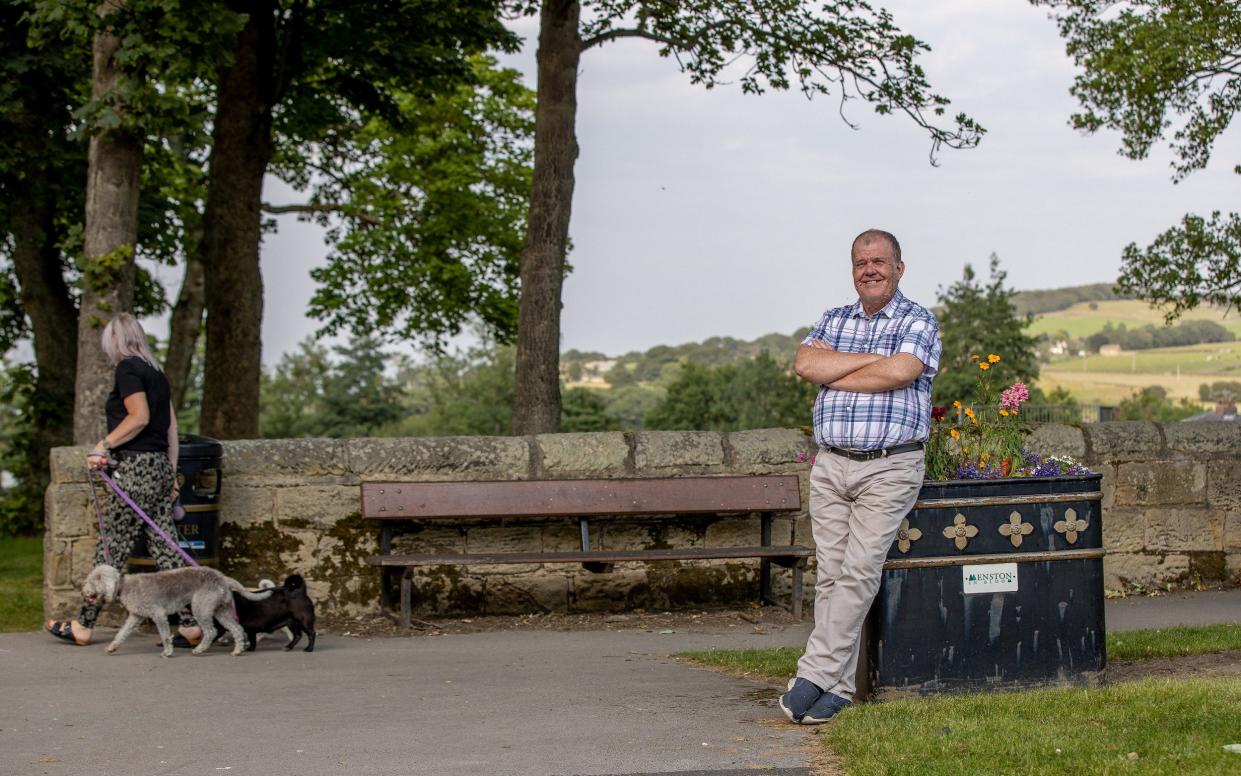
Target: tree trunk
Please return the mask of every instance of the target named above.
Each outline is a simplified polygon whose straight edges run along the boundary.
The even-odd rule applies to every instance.
[[[49,454],[51,447],[73,444],[73,420],[78,318],[63,274],[55,224],[57,203],[36,177],[29,199],[13,203],[13,265],[20,289],[21,304],[32,325],[37,375],[31,418],[34,435],[33,445],[25,452],[38,491],[42,492],[49,482]]]
[[[73,437],[76,444],[95,444],[104,434],[107,427],[102,405],[112,386],[112,367],[100,345],[100,333],[111,316],[132,308],[134,268],[133,254],[137,239],[139,190],[142,159],[142,138],[125,129],[101,130],[93,135],[89,143],[84,236],[85,269],[77,327],[77,359]],[[122,73],[113,58],[120,45],[120,39],[106,30],[96,33],[93,43],[92,95],[97,100],[115,87]]]
[[[579,151],[575,134],[577,74],[581,51],[579,24],[580,0],[544,0],[541,11],[541,26],[537,59],[537,101],[535,123],[535,157],[527,232],[521,260],[521,291],[517,337],[516,376],[512,428],[514,434],[546,433],[559,431],[561,408],[559,369],[561,296],[574,184],[574,165]]]
[[[169,382],[174,406],[179,412],[183,407],[190,377],[193,359],[201,329],[203,312],[205,308],[204,267],[201,258],[192,247],[186,258],[183,284],[171,316],[168,353],[164,364],[164,370]]]
[[[272,153],[272,123],[274,12],[266,2],[252,11],[245,29],[240,33],[232,64],[221,71],[210,161],[208,191],[203,223],[202,257],[205,273],[205,296],[207,308],[206,349],[201,429],[205,435],[223,439],[256,438],[258,431],[263,291],[259,260],[263,178]]]

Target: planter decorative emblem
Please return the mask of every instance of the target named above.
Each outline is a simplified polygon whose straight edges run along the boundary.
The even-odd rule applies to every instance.
[[[922,532],[916,527],[911,528],[909,522],[908,517],[902,520],[900,528],[897,535],[897,547],[903,553],[909,553],[911,546],[911,542],[916,541],[922,537]]]
[[[1065,519],[1061,521],[1057,521],[1053,526],[1055,531],[1064,535],[1066,540],[1069,544],[1075,544],[1077,540],[1079,532],[1085,531],[1088,527],[1087,521],[1082,519],[1078,519],[1076,511],[1072,508],[1068,508],[1065,513]]]
[[[1001,535],[1009,537],[1013,547],[1020,547],[1023,541],[1023,537],[1032,533],[1035,527],[1032,524],[1023,522],[1019,512],[1013,511],[1009,517],[1008,522],[1000,525],[998,530]]]
[[[953,519],[954,524],[943,529],[943,534],[945,538],[952,539],[955,545],[958,550],[963,550],[967,547],[969,539],[977,536],[979,529],[975,526],[967,523],[966,518],[963,514],[957,513]]]

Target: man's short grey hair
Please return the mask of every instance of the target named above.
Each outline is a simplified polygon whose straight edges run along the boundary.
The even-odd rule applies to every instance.
[[[902,261],[900,244],[895,236],[889,232],[878,229],[868,229],[857,236],[851,246],[851,255],[859,244],[878,239],[886,240],[892,248],[894,259],[898,263]]]
[[[150,352],[146,335],[141,325],[134,316],[128,313],[120,313],[112,318],[104,328],[101,338],[102,348],[114,366],[127,357],[139,357],[157,370],[161,369]]]

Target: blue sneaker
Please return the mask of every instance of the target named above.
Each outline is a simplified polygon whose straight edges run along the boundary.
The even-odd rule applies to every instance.
[[[790,680],[787,692],[779,698],[778,705],[787,718],[792,722],[796,723],[801,722],[804,715],[815,703],[823,693],[819,687],[808,680],[799,677]]]
[[[841,696],[825,691],[819,698],[802,716],[799,720],[800,724],[813,725],[826,723],[839,712],[852,705],[851,701]]]

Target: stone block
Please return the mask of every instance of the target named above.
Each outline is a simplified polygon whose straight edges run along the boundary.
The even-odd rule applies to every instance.
[[[442,566],[419,568],[414,573],[412,589],[412,602],[414,610],[420,613],[439,614],[476,614],[484,610],[486,599],[484,578],[468,574],[463,567]]]
[[[602,531],[593,530],[591,535],[599,537],[597,549],[610,551],[637,550],[663,546],[660,521],[652,521],[637,523],[614,520],[602,525]]]
[[[1107,555],[1104,560],[1104,588],[1124,590],[1135,588],[1150,588],[1176,584],[1186,580],[1190,572],[1190,561],[1187,555],[1173,554],[1161,556],[1157,555],[1119,553]]]
[[[71,571],[70,542],[45,537],[43,569],[45,585],[54,588],[62,588],[71,585]]]
[[[1103,527],[1103,548],[1109,552],[1133,553],[1142,551],[1146,543],[1146,514],[1144,510],[1136,509],[1112,509],[1105,512]]]
[[[571,575],[568,595],[570,611],[584,612],[595,611],[624,611],[638,607],[667,606],[667,598],[650,589],[644,564],[618,564],[613,571],[606,573],[576,572]]]
[[[1225,513],[1219,510],[1170,508],[1146,511],[1146,522],[1145,543],[1147,551],[1198,551],[1222,549],[1225,519]]]
[[[799,546],[810,547],[816,547],[814,539],[811,519],[808,514],[797,517],[794,522],[793,535],[793,543]]]
[[[540,551],[542,544],[541,530],[539,526],[525,525],[473,527],[468,530],[466,538],[466,552],[471,553],[497,553],[536,552]]]
[[[1087,424],[1083,429],[1087,439],[1092,461],[1103,461],[1115,458],[1126,459],[1146,459],[1158,454],[1163,445],[1163,438],[1158,426],[1154,423],[1138,421],[1121,421]]]
[[[466,545],[466,531],[462,528],[455,526],[416,523],[414,524],[403,524],[398,528],[401,532],[394,535],[392,541],[392,554],[409,554],[464,553]]]
[[[538,435],[534,438],[541,457],[543,473],[548,477],[581,475],[623,477],[628,467],[629,449],[624,433],[614,432],[610,433],[571,433]]]
[[[541,563],[510,564],[504,563],[495,564],[473,564],[468,567],[470,574],[485,578],[497,576],[506,576],[516,578],[522,578],[539,572],[544,569]]]
[[[543,552],[573,552],[581,550],[581,539],[580,528],[576,521],[570,522],[548,523],[542,527],[542,542],[541,546]],[[598,532],[603,528],[603,523],[599,521],[588,523],[590,531],[592,548],[597,548],[600,538]]]
[[[1207,465],[1207,502],[1211,507],[1234,510],[1241,510],[1241,458],[1223,458],[1209,461]]]
[[[817,449],[812,437],[798,429],[762,429],[728,433],[725,437],[725,443],[732,453],[731,460],[739,471],[766,472],[772,467],[789,467],[804,464]],[[802,453],[802,460],[798,460],[798,453]]]
[[[350,470],[367,481],[400,480],[504,480],[525,479],[530,476],[530,443],[526,437],[478,437],[350,439],[346,442]]]
[[[1235,455],[1241,452],[1241,423],[1231,422],[1181,422],[1165,424],[1164,429],[1168,449],[1194,456],[1212,455],[1221,453]]]
[[[1042,424],[1035,427],[1025,443],[1025,447],[1038,453],[1043,456],[1067,456],[1080,461],[1086,457],[1085,437],[1081,428],[1058,424]]]
[[[306,438],[307,439],[251,440],[223,441],[223,465],[226,481],[231,471],[243,472],[248,475],[343,475],[347,473],[345,444],[342,440]]]
[[[275,520],[275,499],[276,489],[271,487],[248,487],[235,483],[232,478],[226,478],[222,485],[219,503],[219,513],[221,522],[227,522],[243,527],[270,524]]]
[[[70,573],[69,584],[79,591],[87,576],[97,563],[95,553],[97,543],[94,538],[79,538],[71,540],[68,552],[70,563]]]
[[[1117,468],[1115,484],[1114,503],[1123,506],[1148,506],[1165,505],[1187,506],[1205,503],[1206,496],[1207,469],[1203,463],[1188,461],[1154,461],[1148,462],[1121,463]]]
[[[1228,512],[1225,517],[1225,521],[1223,549],[1230,552],[1241,551],[1241,511]]]
[[[54,537],[61,538],[97,535],[98,518],[92,501],[90,485],[84,482],[53,484],[46,489],[44,502],[46,527]],[[104,495],[99,493],[99,502],[101,506],[105,503]]]
[[[635,467],[638,472],[664,471],[687,467],[718,467],[724,464],[723,436],[717,432],[701,431],[638,432],[635,436]]]
[[[1115,493],[1117,481],[1117,467],[1109,464],[1092,464],[1091,469],[1095,472],[1101,474],[1100,489],[1102,493],[1101,509],[1106,516],[1112,508],[1115,502]]]
[[[67,483],[87,482],[87,472],[85,464],[86,455],[91,451],[92,446],[74,446],[72,447],[59,447],[51,449],[49,461],[51,480],[52,485]]]
[[[275,494],[275,515],[277,527],[283,528],[313,528],[328,529],[360,512],[360,491],[357,487],[337,486],[304,486],[276,489]]]
[[[743,546],[759,546],[761,542],[761,524],[759,519],[755,517],[728,517],[719,520],[711,524],[706,530],[705,545],[712,548]]]
[[[507,614],[512,615],[539,612],[564,612],[568,609],[569,578],[566,574],[552,572],[514,577],[500,575],[488,577],[485,582],[485,610],[487,614]]]
[[[1227,581],[1233,584],[1241,584],[1241,552],[1231,552],[1226,555],[1225,561],[1226,563],[1226,570],[1228,577]]]

